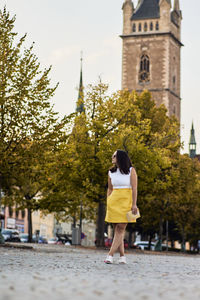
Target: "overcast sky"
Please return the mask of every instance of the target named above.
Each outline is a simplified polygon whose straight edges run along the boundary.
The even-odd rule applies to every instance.
[[[25,44],[29,46],[34,40],[35,44],[35,51],[43,68],[53,64],[51,75],[53,83],[59,82],[60,84],[54,98],[55,108],[61,115],[68,114],[74,111],[78,94],[77,90],[79,82],[80,68],[80,52],[83,51],[83,75],[84,85],[98,83],[98,77],[101,76],[102,81],[109,84],[111,92],[121,88],[121,63],[122,43],[119,36],[122,32],[122,9],[123,0],[12,0],[0,0],[0,9],[6,5],[12,16],[15,13],[17,18],[15,30],[20,36],[27,32],[28,36]],[[200,0],[180,0],[180,4],[183,16],[182,29],[182,41],[184,45],[182,49],[182,89],[181,93],[182,101],[182,116],[181,120],[182,138],[185,144],[184,152],[188,152],[188,144],[192,120],[194,121],[197,144],[197,152],[200,153],[200,77],[199,73],[200,65],[199,55],[200,51],[200,39],[199,35],[200,21],[199,13],[200,11]],[[133,1],[137,5],[137,0]]]

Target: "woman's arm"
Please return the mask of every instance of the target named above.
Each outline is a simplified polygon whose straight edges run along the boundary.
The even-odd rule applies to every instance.
[[[113,186],[112,185],[110,176],[108,174],[108,184],[107,197],[111,194],[113,190]]]
[[[132,195],[132,212],[135,214],[137,214],[137,174],[134,168],[132,168],[131,171],[131,179]]]

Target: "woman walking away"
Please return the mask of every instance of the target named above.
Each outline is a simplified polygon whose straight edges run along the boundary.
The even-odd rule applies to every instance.
[[[137,214],[137,175],[135,170],[132,166],[130,159],[127,153],[121,150],[117,150],[112,157],[112,162],[114,166],[109,170],[108,175],[107,207],[105,222],[113,223],[114,229],[114,238],[109,253],[104,262],[108,264],[113,264],[113,258],[114,254],[118,249],[120,254],[119,263],[124,264],[126,263],[126,258],[124,255],[124,236],[126,227],[128,222],[127,217],[127,213],[132,210],[132,214]],[[135,219],[129,223],[136,222]]]

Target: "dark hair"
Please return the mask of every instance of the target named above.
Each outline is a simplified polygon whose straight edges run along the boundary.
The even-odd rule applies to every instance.
[[[117,165],[116,165],[110,169],[111,173],[113,173],[117,171],[117,168],[119,168],[120,172],[123,174],[129,174],[130,172],[130,167],[132,167],[132,164],[130,159],[127,153],[128,152],[126,152],[122,150],[117,150],[116,153],[116,157]]]

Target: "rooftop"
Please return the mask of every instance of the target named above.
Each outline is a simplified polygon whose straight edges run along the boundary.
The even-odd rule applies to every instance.
[[[136,10],[133,14],[131,20],[135,20],[148,19],[158,18],[160,17],[160,13],[159,0],[141,0],[141,2]]]

